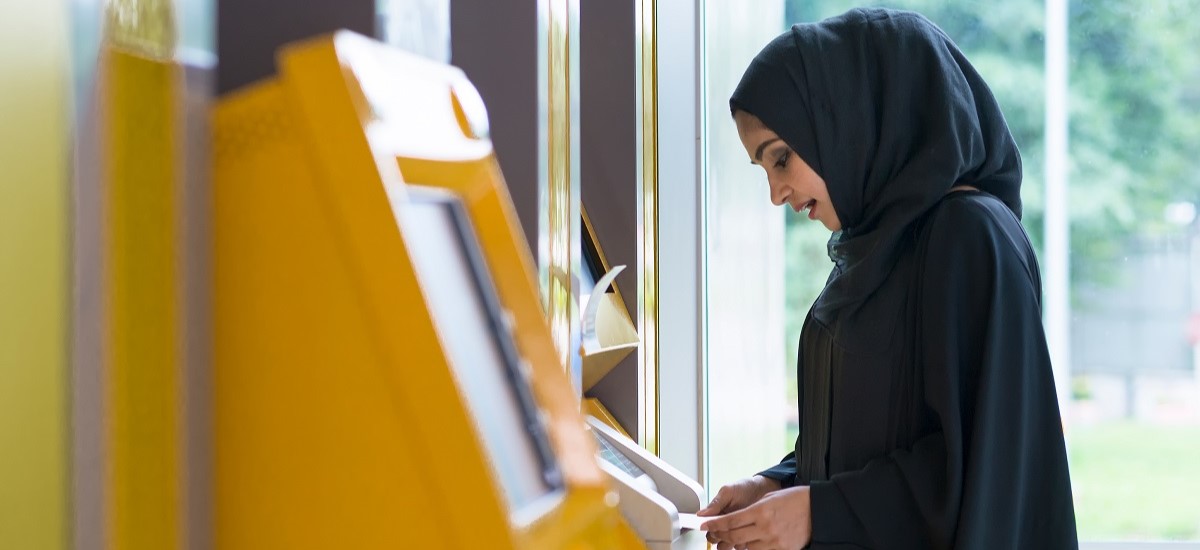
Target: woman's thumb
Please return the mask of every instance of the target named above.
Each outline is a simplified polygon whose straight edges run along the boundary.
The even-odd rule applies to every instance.
[[[727,498],[725,497],[726,491],[722,490],[721,489],[708,505],[697,512],[698,516],[716,515],[725,507]]]

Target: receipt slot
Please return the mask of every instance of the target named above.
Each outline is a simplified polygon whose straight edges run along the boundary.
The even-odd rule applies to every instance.
[[[623,515],[651,550],[706,548],[706,539],[702,532],[680,528],[679,513],[695,513],[703,507],[704,498],[702,486],[595,417],[588,416],[588,424],[599,446],[602,466],[617,486]]]

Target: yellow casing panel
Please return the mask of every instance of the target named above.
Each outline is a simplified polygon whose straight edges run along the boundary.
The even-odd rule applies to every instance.
[[[385,177],[377,169],[332,42],[326,39],[286,55],[281,77],[222,100],[215,112],[214,220],[214,278],[215,546],[224,549],[292,549],[437,547],[452,548],[514,548],[503,507],[438,342],[384,190]]]
[[[0,142],[0,262],[0,548],[62,550],[70,546],[70,494],[69,368],[70,250],[69,138],[70,110],[67,3],[61,2],[7,2],[0,9]]]
[[[105,332],[106,444],[108,456],[105,492],[108,511],[107,548],[149,550],[176,548],[181,545],[181,492],[184,448],[180,426],[181,384],[179,377],[181,339],[177,305],[182,292],[178,286],[177,218],[178,122],[177,98],[182,76],[179,66],[106,46],[100,57],[102,136],[106,159],[104,181],[106,200]]]
[[[597,398],[585,398],[583,401],[583,409],[584,413],[599,420],[628,439],[633,440],[626,431],[606,407]]]

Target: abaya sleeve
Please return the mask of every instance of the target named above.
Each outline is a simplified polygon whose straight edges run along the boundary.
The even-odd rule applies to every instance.
[[[780,463],[757,474],[779,482],[782,488],[794,487],[797,470],[797,463],[794,451],[789,453],[780,462]]]
[[[924,249],[918,284],[918,375],[915,388],[923,388],[925,414],[938,429],[905,448],[875,459],[863,469],[841,473],[811,484],[813,548],[962,549],[1031,548],[1064,549],[1077,547],[1066,454],[1051,367],[1041,322],[1039,279],[1033,253],[1014,215],[1000,202],[972,192],[944,199],[929,215],[917,245]]]

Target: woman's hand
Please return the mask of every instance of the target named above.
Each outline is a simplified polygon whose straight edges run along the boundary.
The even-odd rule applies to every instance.
[[[798,550],[810,543],[812,529],[809,487],[794,487],[772,492],[746,508],[705,522],[702,528],[707,531],[710,542],[716,542],[718,550]]]
[[[697,512],[697,516],[713,516],[730,513],[744,508],[758,501],[770,492],[779,490],[781,486],[779,482],[761,475],[756,475],[721,487],[711,502],[704,508]]]
[[[761,475],[757,475],[723,486],[717,493],[711,502],[704,508],[697,512],[697,516],[713,516],[730,513],[743,509],[757,502],[769,493],[779,490],[781,486],[779,482]],[[708,533],[707,538],[709,543],[718,544],[718,540],[712,533]]]

